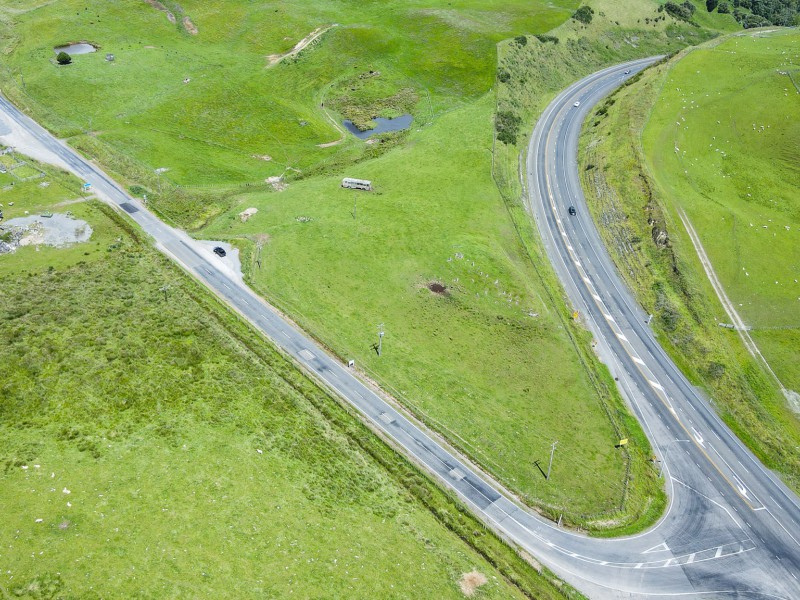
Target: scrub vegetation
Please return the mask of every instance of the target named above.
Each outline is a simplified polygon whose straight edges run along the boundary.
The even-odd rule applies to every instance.
[[[580,598],[540,566],[532,566],[473,519],[468,511],[403,459],[143,239],[126,219],[94,200],[76,202],[80,182],[47,169],[48,188],[30,182],[0,191],[0,200],[10,217],[41,210],[78,212],[95,230],[90,242],[57,249],[26,247],[0,257],[0,480],[0,596],[18,598],[207,597],[463,597],[464,579],[480,581],[480,598]]]
[[[777,469],[796,490],[800,484],[800,420],[796,414],[800,374],[797,367],[800,344],[800,211],[796,186],[800,156],[800,105],[793,79],[800,68],[799,37],[794,31],[740,33],[687,52],[649,72],[610,98],[588,120],[582,140],[581,166],[590,206],[620,269],[647,310],[657,315],[654,323],[664,344],[694,381],[703,385],[724,419],[770,467]],[[735,331],[718,326],[729,320],[710,285],[680,217],[682,210],[696,231],[727,294],[786,391],[786,396],[764,367],[749,355]]]

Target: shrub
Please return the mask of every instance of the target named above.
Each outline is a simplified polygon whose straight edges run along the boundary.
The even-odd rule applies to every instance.
[[[711,361],[707,368],[708,376],[713,379],[719,379],[725,374],[726,368],[724,364],[716,361]]]
[[[526,36],[524,35],[519,35],[514,38],[515,42],[520,46],[522,47],[526,46],[528,41]]]
[[[540,42],[545,43],[549,42],[555,44],[559,44],[559,38],[555,36],[551,35],[543,34],[536,34],[535,36]]]
[[[511,74],[506,69],[502,68],[501,67],[498,71],[498,80],[503,83],[507,83],[511,78]]]
[[[57,54],[56,59],[59,65],[69,65],[72,61],[72,57],[67,53],[62,51]]]
[[[727,2],[721,2],[718,6],[717,10],[719,14],[730,14],[731,11],[730,6]]]
[[[771,25],[771,22],[767,19],[759,15],[753,14],[749,14],[744,16],[743,20],[741,22],[742,26],[746,29],[758,27],[762,27]]]
[[[717,8],[719,1],[720,0],[706,0],[706,8],[708,12],[712,12]]]
[[[592,22],[594,12],[592,8],[588,6],[580,6],[572,16],[572,18],[576,20],[585,24],[588,24]]]
[[[695,11],[695,6],[687,0],[681,4],[677,4],[673,2],[666,2],[663,6],[664,10],[673,17],[679,20],[690,21]]]
[[[520,117],[511,111],[499,111],[496,116],[495,126],[497,133],[497,139],[507,145],[512,145],[516,144],[517,136],[517,131],[521,123]]]

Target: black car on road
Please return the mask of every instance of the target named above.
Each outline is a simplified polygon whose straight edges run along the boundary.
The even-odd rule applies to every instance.
[[[219,256],[221,257],[225,257],[226,256],[226,252],[224,248],[217,246],[218,247],[214,247],[213,252]]]
[[[574,216],[576,215],[576,210],[574,206],[570,206],[568,209],[568,211],[569,215]]]

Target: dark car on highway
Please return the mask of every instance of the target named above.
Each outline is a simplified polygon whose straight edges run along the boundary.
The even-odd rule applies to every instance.
[[[573,216],[576,215],[576,210],[574,206],[570,206],[568,209],[568,213]]]
[[[216,246],[218,247],[214,247],[213,252],[219,256],[221,257],[225,257],[226,255],[226,251],[222,247]]]

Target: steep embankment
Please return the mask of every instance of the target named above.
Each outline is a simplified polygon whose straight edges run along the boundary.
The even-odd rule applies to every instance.
[[[770,466],[780,471],[797,488],[800,476],[800,423],[779,385],[753,349],[749,350],[735,330],[719,326],[738,322],[727,314],[736,310],[758,348],[784,387],[797,390],[800,343],[800,212],[795,184],[800,160],[800,102],[790,77],[800,66],[796,31],[743,33],[682,54],[617,93],[588,118],[582,141],[581,165],[588,200],[617,264],[645,307],[655,315],[654,324],[666,346],[692,379],[706,388],[724,419]],[[713,268],[720,289],[730,300],[727,313],[705,271]],[[705,270],[701,256],[709,258]]]

